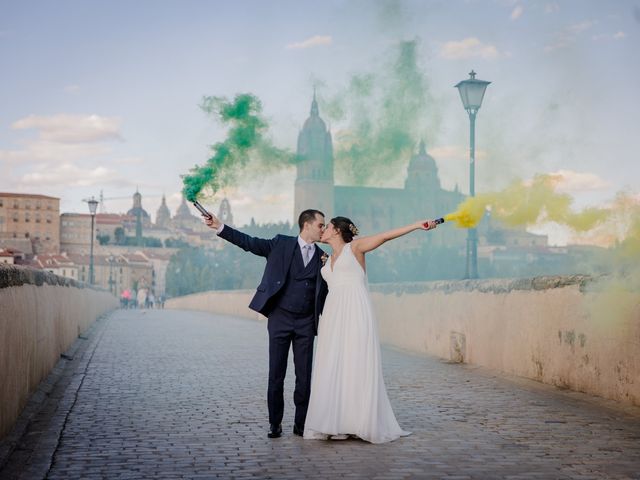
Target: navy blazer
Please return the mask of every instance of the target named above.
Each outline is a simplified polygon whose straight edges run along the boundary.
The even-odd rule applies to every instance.
[[[267,262],[262,279],[253,298],[248,307],[268,317],[274,306],[270,301],[280,291],[284,284],[298,243],[297,237],[278,235],[271,239],[263,239],[250,236],[225,225],[219,236],[237,246],[256,255],[266,257]],[[319,250],[318,255],[314,255],[313,259],[318,262],[314,308],[314,318],[317,333],[319,317],[322,312],[328,288],[320,272],[322,266],[321,257],[324,251],[316,246]]]

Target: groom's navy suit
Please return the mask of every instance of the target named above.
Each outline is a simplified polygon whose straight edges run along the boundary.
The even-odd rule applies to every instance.
[[[296,378],[294,396],[294,402],[296,406],[295,424],[302,429],[305,422],[310,393],[314,338],[317,333],[318,323],[328,289],[320,274],[322,250],[316,246],[313,256],[305,267],[297,237],[278,235],[271,239],[263,239],[250,236],[225,225],[218,236],[247,251],[266,258],[267,262],[262,279],[253,298],[249,304],[250,308],[268,317],[269,347],[269,373],[268,396],[269,420],[271,424],[278,425],[282,422],[284,407],[283,387],[286,372],[289,348],[293,345],[294,362]]]

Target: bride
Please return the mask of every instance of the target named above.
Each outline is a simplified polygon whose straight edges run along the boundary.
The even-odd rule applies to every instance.
[[[365,265],[365,253],[372,251],[387,241],[397,238],[418,229],[429,230],[436,227],[435,221],[424,221],[375,235],[354,239],[358,232],[352,221],[344,217],[335,217],[328,224],[320,241],[331,245],[333,253],[320,272],[328,285],[329,289],[319,327],[311,386],[311,394],[304,431],[304,439],[345,439],[352,435],[372,443],[385,443],[410,434],[400,428],[389,402],[382,374],[380,349],[377,326],[368,289]]]

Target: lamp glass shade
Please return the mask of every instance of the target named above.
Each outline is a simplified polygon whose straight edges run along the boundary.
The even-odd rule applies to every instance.
[[[93,197],[87,201],[88,205],[89,205],[90,213],[91,215],[95,215],[97,210],[98,203],[100,203]]]
[[[463,105],[466,110],[478,110],[481,106],[486,89],[491,82],[473,79],[468,79],[458,83],[455,87],[458,88]]]

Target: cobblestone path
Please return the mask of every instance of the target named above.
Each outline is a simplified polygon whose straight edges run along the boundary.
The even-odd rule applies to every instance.
[[[98,321],[70,354],[74,359],[57,368],[58,378],[42,408],[36,413],[0,474],[0,478],[86,479],[101,478],[222,478],[327,479],[350,478],[392,479],[413,478],[480,479],[640,479],[640,409],[615,407],[614,403],[465,365],[453,364],[383,348],[384,372],[390,398],[401,426],[414,434],[389,444],[373,445],[357,440],[335,441],[309,441],[293,435],[293,369],[291,363],[287,377],[284,437],[272,440],[267,438],[266,384],[267,380],[267,337],[265,325],[255,321],[184,311],[129,310],[116,312]]]

